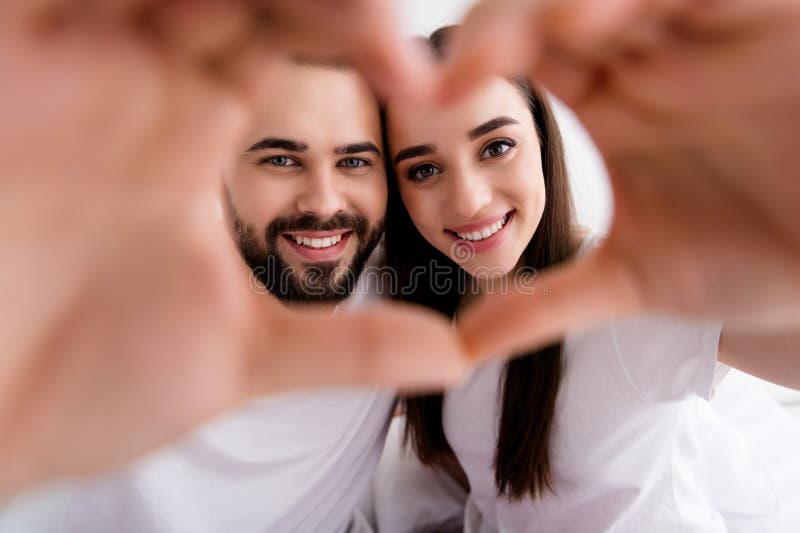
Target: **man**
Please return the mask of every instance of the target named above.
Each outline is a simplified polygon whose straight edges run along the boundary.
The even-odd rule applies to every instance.
[[[365,491],[381,452],[394,401],[393,394],[368,389],[300,393],[263,400],[200,430],[182,443],[154,455],[123,472],[78,489],[65,516],[64,532],[178,532],[343,531],[348,527],[357,499]],[[254,273],[254,291],[265,289],[285,303],[363,305],[368,287],[355,283],[382,235],[387,189],[378,103],[364,80],[353,69],[288,60],[273,65],[273,82],[264,89],[264,102],[242,154],[225,181],[226,217],[241,254]]]
[[[241,254],[249,266],[272,294],[285,302],[339,302],[351,295],[356,277],[382,235],[387,189],[377,103],[364,82],[357,85],[354,71],[331,65],[282,64],[275,69],[275,79],[265,91],[265,109],[256,122],[260,127],[255,141],[240,159],[235,174],[226,182],[225,199]]]

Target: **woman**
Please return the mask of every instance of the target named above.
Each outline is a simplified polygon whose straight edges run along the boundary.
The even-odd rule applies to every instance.
[[[721,325],[684,323],[655,318],[636,318],[573,333],[560,342],[507,363],[489,363],[462,386],[440,395],[405,399],[405,437],[419,462],[438,472],[423,482],[405,477],[394,487],[392,460],[408,473],[408,457],[386,457],[377,482],[376,514],[385,531],[397,530],[397,515],[383,521],[381,500],[389,493],[398,512],[444,523],[449,517],[414,511],[415,484],[434,483],[443,469],[468,492],[467,529],[493,531],[792,531],[800,524],[798,512],[782,507],[780,480],[748,450],[749,443],[721,420],[707,402],[727,368],[717,364]],[[590,245],[575,223],[558,129],[545,97],[525,81],[496,78],[464,102],[440,111],[391,101],[386,110],[387,143],[394,166],[386,224],[387,261],[400,275],[394,297],[425,305],[453,317],[471,301],[513,283],[546,299],[547,287],[536,287],[535,271],[570,259]],[[433,34],[429,42],[440,57],[453,30],[445,28]],[[800,470],[795,461],[782,465],[800,481]],[[796,426],[788,435],[800,442]],[[419,520],[404,530],[424,525]],[[416,502],[430,510],[431,502]]]

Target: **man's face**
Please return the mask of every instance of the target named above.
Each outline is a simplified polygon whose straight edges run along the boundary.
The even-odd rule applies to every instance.
[[[255,122],[256,126],[232,175],[226,179],[227,204],[240,250],[245,260],[269,291],[284,301],[338,302],[350,294],[367,258],[381,236],[387,196],[385,171],[378,103],[356,71],[298,64],[286,61],[275,66],[268,86],[264,90],[264,108]]]

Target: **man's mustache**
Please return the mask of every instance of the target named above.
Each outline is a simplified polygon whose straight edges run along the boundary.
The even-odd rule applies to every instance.
[[[267,227],[267,242],[272,242],[280,235],[287,232],[308,231],[319,231],[352,230],[362,240],[367,234],[369,227],[367,219],[361,216],[343,213],[339,213],[326,220],[321,219],[313,215],[302,215],[277,218]]]

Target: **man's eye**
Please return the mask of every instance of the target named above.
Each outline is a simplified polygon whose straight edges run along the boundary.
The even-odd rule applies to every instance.
[[[516,142],[509,139],[495,141],[486,146],[486,147],[481,154],[480,159],[481,160],[500,157],[516,145]]]
[[[408,174],[409,180],[417,182],[426,180],[439,173],[441,173],[440,169],[434,165],[429,163],[422,163],[424,164],[417,165],[409,169]]]
[[[299,166],[299,163],[294,159],[290,157],[281,155],[279,156],[273,156],[265,158],[259,161],[259,165],[269,165],[278,167],[282,167]]]
[[[370,165],[370,162],[364,159],[358,158],[347,158],[339,161],[339,166],[350,169],[355,169],[364,167]]]

